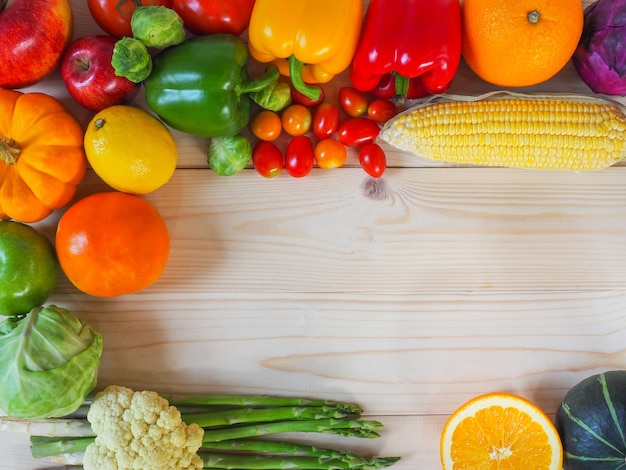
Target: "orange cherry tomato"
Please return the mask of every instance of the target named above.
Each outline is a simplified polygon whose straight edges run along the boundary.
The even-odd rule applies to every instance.
[[[282,124],[280,115],[273,111],[269,110],[260,110],[252,119],[249,126],[252,133],[261,140],[266,141],[274,141],[279,137],[282,131]]]
[[[315,159],[319,168],[328,169],[341,167],[345,163],[347,156],[347,152],[345,146],[340,141],[331,138],[319,140],[315,147]]]
[[[310,130],[312,121],[312,114],[309,108],[303,105],[297,104],[291,104],[282,111],[281,119],[283,128],[285,132],[292,136],[301,136]]]
[[[58,224],[55,242],[59,262],[64,273],[76,288],[90,295],[101,297],[112,297],[136,292],[149,286],[159,278],[167,262],[170,249],[170,239],[166,223],[155,207],[145,199],[136,195],[114,191],[93,194],[80,200],[70,207],[61,217]]]
[[[376,99],[369,103],[368,107],[367,112],[368,117],[374,121],[381,124],[386,122],[398,113],[398,109],[394,103],[386,99]]]

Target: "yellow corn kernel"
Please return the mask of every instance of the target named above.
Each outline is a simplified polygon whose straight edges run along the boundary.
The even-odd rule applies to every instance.
[[[509,97],[469,101],[451,100],[418,106],[396,116],[385,125],[379,138],[399,149],[428,159],[458,164],[560,170],[595,170],[608,167],[622,160],[626,155],[626,115],[620,106],[606,100],[555,96],[538,98],[530,97]]]

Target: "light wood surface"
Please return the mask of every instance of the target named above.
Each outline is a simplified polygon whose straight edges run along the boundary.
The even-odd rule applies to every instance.
[[[402,456],[396,470],[438,469],[439,434],[448,415],[472,396],[491,391],[509,391],[531,399],[552,415],[568,389],[587,375],[626,365],[623,342],[626,326],[626,165],[592,173],[539,172],[489,168],[463,168],[429,163],[386,147],[390,166],[381,181],[371,181],[359,167],[353,151],[345,168],[313,171],[307,178],[293,179],[285,173],[271,180],[262,179],[251,167],[232,177],[218,177],[206,164],[207,140],[174,132],[180,147],[179,167],[168,185],[147,196],[164,215],[172,236],[172,254],[162,278],[143,292],[115,299],[98,299],[79,293],[63,276],[50,302],[74,311],[104,334],[105,345],[98,388],[113,383],[168,392],[301,395],[358,402],[386,427],[380,440],[344,440],[342,446],[371,454]],[[4,433],[0,437],[3,470],[51,469],[50,462],[30,459],[26,435]],[[590,93],[569,64],[557,77],[529,90]],[[70,100],[58,73],[30,89],[46,91],[62,100],[85,124],[91,115]],[[492,89],[462,66],[450,92],[475,95]],[[83,0],[73,0],[77,36],[98,32]],[[108,188],[90,171],[76,198]],[[61,210],[36,225],[52,239]],[[341,76],[327,86],[328,97],[347,80]],[[309,442],[329,442],[326,437],[294,436]]]

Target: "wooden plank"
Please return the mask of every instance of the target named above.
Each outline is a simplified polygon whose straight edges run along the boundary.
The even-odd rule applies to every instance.
[[[50,301],[69,309],[101,331],[106,344],[99,373],[99,387],[114,383],[172,393],[234,393],[324,397],[361,403],[369,414],[408,415],[448,414],[474,395],[500,390],[525,395],[548,412],[554,412],[568,389],[583,378],[598,371],[623,367],[624,361],[623,338],[625,333],[626,291],[599,291],[459,292],[408,294],[259,293],[217,294],[198,292],[167,294],[148,290],[122,299],[97,299],[78,294],[53,296]]]
[[[359,169],[335,171],[316,170],[309,178],[297,179],[285,175],[274,181],[265,181],[251,169],[231,178],[217,176],[210,170],[178,170],[169,184],[147,196],[164,215],[171,233],[172,249],[169,264],[154,289],[164,293],[197,292],[228,293],[253,292],[411,292],[471,290],[619,289],[625,287],[626,271],[626,184],[626,167],[591,173],[535,172],[488,169],[390,169],[384,179],[377,181],[367,178]],[[106,188],[91,174],[81,186],[80,196]],[[40,225],[52,237],[59,212]],[[71,293],[74,288],[61,281],[58,292]]]

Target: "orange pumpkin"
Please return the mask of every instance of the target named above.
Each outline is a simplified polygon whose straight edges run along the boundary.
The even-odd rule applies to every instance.
[[[56,99],[46,94],[35,92],[25,93],[13,90],[0,89],[0,219],[11,219],[28,223],[39,221],[55,210],[68,204],[74,196],[77,186],[82,180],[86,171],[87,162],[83,147],[83,130],[76,118]]]

